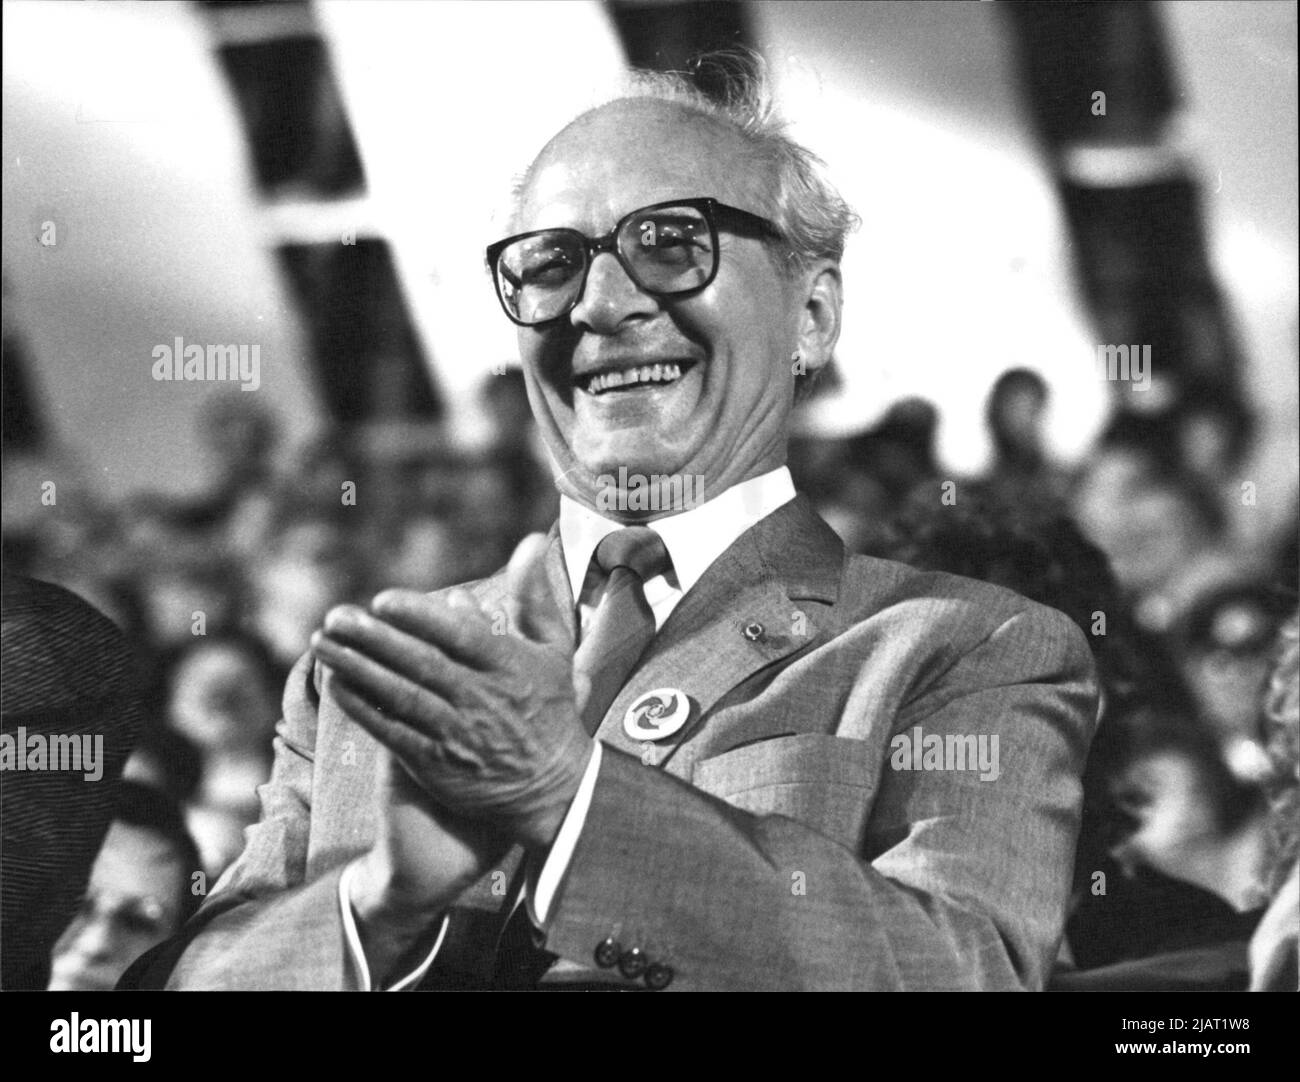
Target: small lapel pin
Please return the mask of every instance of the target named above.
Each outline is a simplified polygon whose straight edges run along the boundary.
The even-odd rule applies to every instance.
[[[630,738],[640,741],[656,741],[672,735],[682,728],[689,716],[690,706],[688,698],[682,691],[672,688],[660,688],[642,695],[629,708],[624,719],[624,730]]]

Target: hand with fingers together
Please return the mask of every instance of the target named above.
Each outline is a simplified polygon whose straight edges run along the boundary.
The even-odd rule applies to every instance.
[[[343,605],[331,611],[312,643],[325,671],[325,692],[389,751],[382,781],[379,842],[361,861],[353,899],[362,917],[424,919],[441,910],[492,866],[511,842],[543,852],[554,839],[591,756],[593,743],[582,726],[575,701],[571,639],[547,589],[542,568],[543,538],[535,534],[519,545],[508,569],[508,614],[515,634],[494,634],[493,621],[467,590],[456,589],[435,597],[404,590],[383,591],[367,608]]]

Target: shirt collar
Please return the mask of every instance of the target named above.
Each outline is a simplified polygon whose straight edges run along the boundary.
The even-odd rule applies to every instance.
[[[689,591],[708,568],[742,533],[794,498],[796,494],[788,468],[784,466],[734,485],[714,498],[682,512],[646,523],[664,540],[682,593]],[[565,495],[560,496],[559,533],[573,597],[579,599],[594,550],[605,536],[628,525],[605,517]]]

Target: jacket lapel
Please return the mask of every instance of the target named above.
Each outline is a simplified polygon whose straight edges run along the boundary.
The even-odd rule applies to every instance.
[[[660,763],[670,749],[698,732],[711,709],[732,690],[759,671],[821,642],[827,634],[816,619],[837,599],[844,558],[843,546],[838,537],[811,509],[806,498],[801,495],[749,529],[726,550],[679,603],[608,710],[597,732],[598,738],[648,762]],[[686,728],[654,747],[628,737],[622,724],[629,707],[645,693],[663,688],[684,692],[691,703]]]
[[[813,618],[817,614],[827,615],[837,599],[844,560],[843,543],[800,495],[744,533],[712,564],[693,589],[683,597],[606,713],[596,737],[641,758],[647,745],[627,737],[622,720],[633,702],[648,691],[669,686],[686,693],[692,707],[686,727],[663,744],[675,746],[699,731],[709,712],[725,695],[762,669],[821,642],[829,631]],[[577,611],[564,561],[557,523],[550,530],[545,562],[547,580],[572,642],[577,640]],[[489,935],[497,942],[522,885],[522,875],[516,871],[514,884],[505,897],[482,898],[479,903],[490,912],[480,936]],[[505,597],[505,576],[499,575],[478,585],[480,599],[497,604]],[[661,762],[670,749],[656,746],[654,762]],[[488,889],[486,878],[476,889],[481,895]],[[517,848],[508,859],[518,859]]]

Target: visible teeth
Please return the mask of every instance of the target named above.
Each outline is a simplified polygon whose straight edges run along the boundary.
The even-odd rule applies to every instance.
[[[681,377],[681,368],[676,362],[669,362],[632,368],[622,371],[610,371],[597,374],[589,380],[588,389],[590,393],[598,394],[612,388],[643,383],[664,383],[674,381]]]

